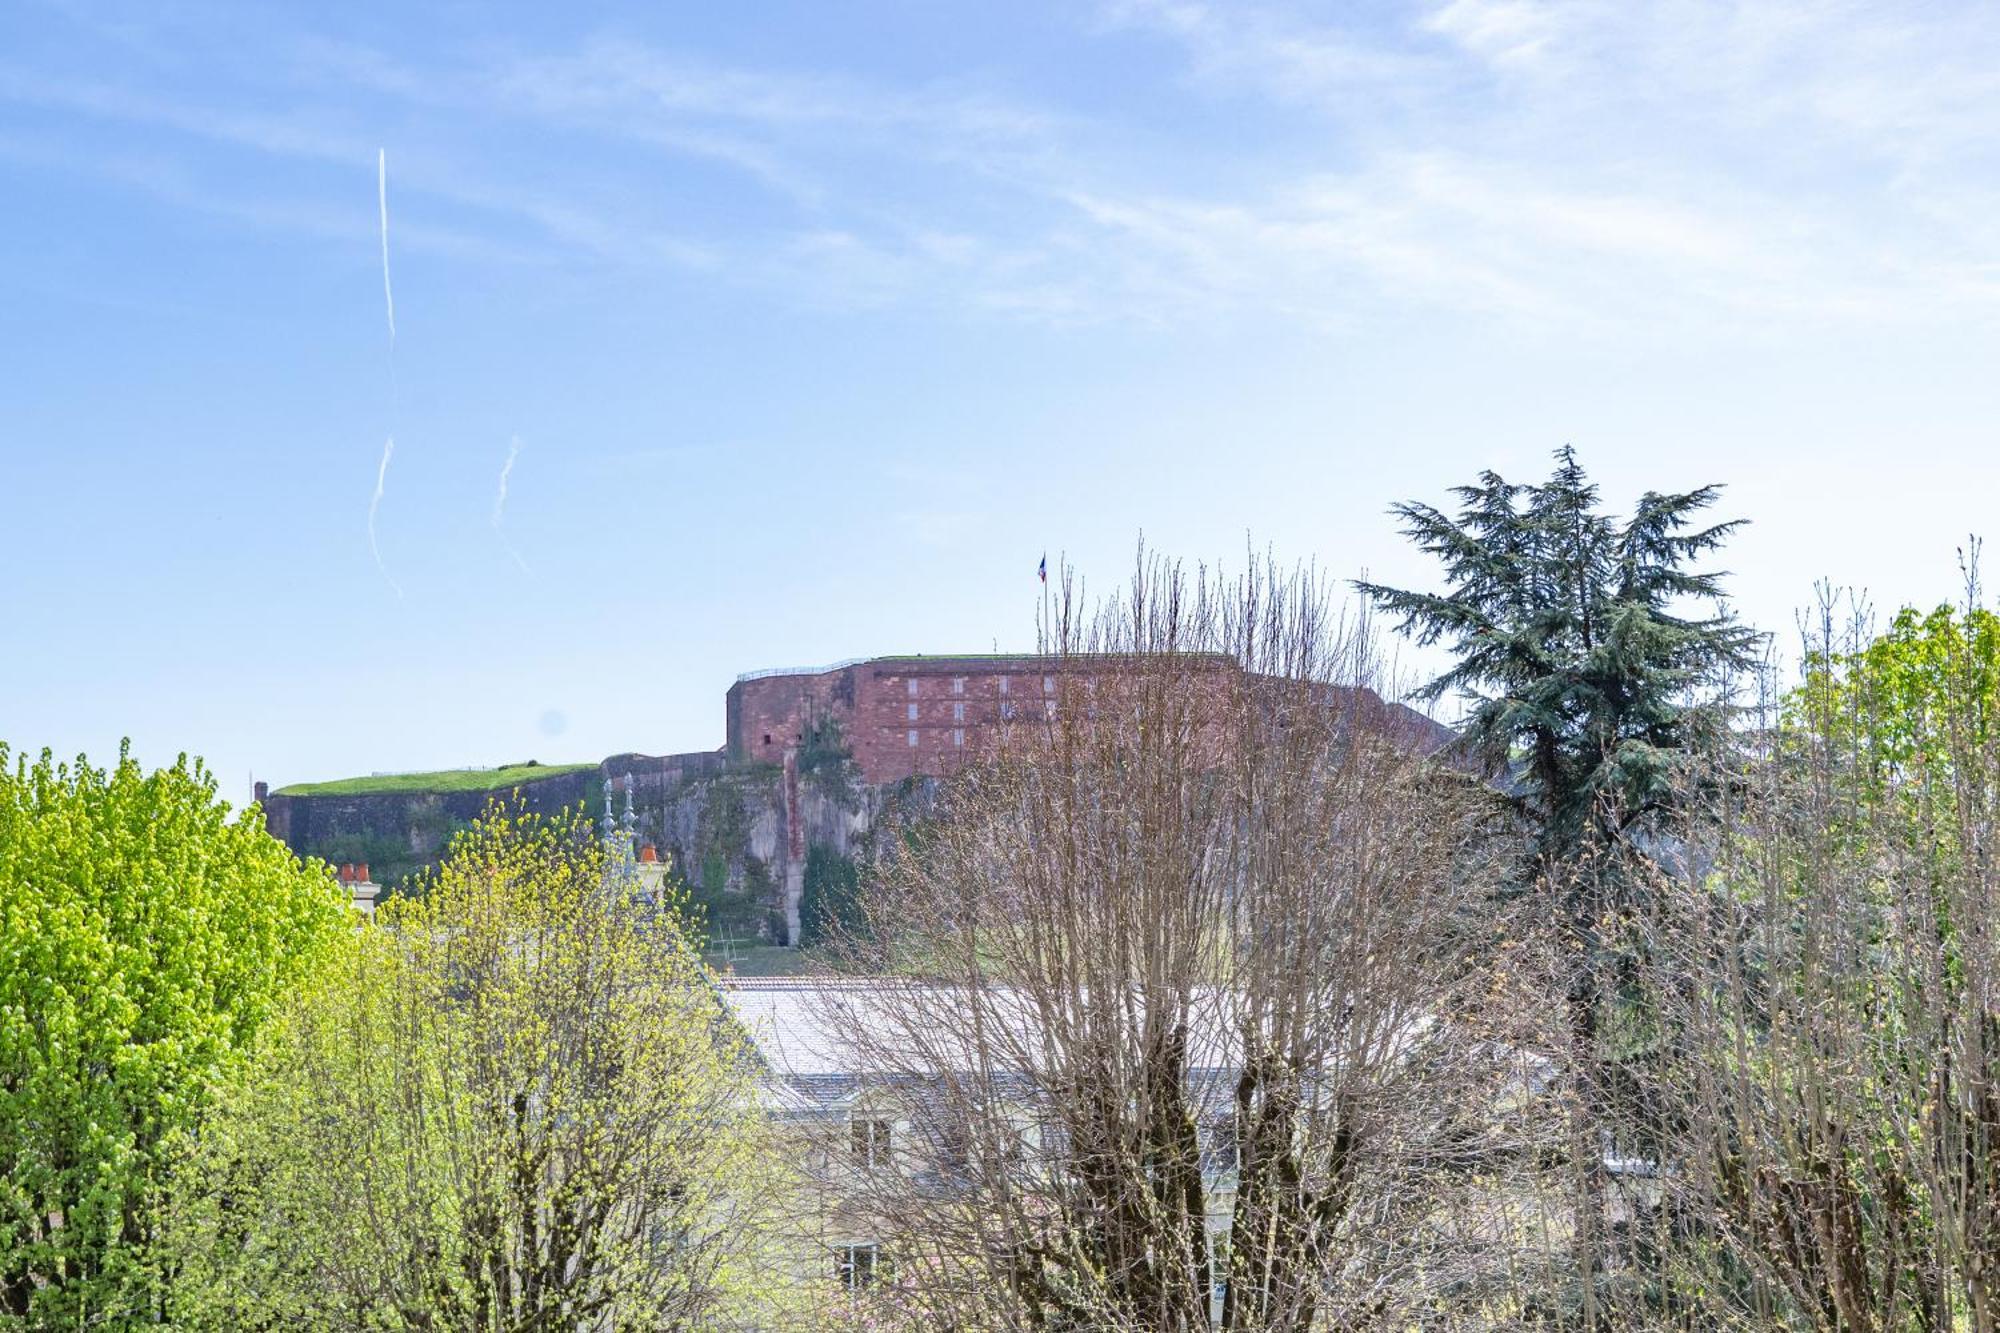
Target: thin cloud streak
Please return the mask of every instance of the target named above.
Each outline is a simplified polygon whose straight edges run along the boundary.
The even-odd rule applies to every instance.
[[[375,487],[369,505],[367,519],[367,531],[370,550],[379,573],[394,592],[399,601],[404,595],[400,585],[390,573],[381,555],[378,543],[376,522],[378,510],[385,491],[386,476],[393,454],[395,439],[391,436],[386,439],[385,447],[380,459]]]
[[[390,277],[389,246],[389,219],[386,196],[386,150],[381,148],[378,152],[378,195],[380,215],[381,253],[388,326],[392,347],[396,336],[394,300]]]
[[[503,529],[505,509],[508,497],[511,473],[521,450],[521,439],[516,435],[511,438],[508,452],[499,474],[497,490],[491,517],[491,525],[499,536],[503,546],[518,568],[525,574],[530,572],[527,564]]]

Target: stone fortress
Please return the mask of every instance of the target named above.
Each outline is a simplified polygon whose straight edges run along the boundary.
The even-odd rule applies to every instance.
[[[621,793],[635,805],[639,842],[669,859],[719,938],[792,945],[801,942],[809,868],[844,864],[851,870],[885,811],[899,801],[925,799],[929,785],[990,750],[1004,727],[1047,717],[1074,688],[1088,693],[1102,677],[1119,673],[1119,660],[1027,655],[884,656],[814,668],[748,672],[725,695],[725,742],[719,750],[660,756],[627,753],[504,789],[358,790],[346,783],[339,794],[256,790],[270,830],[297,852],[339,864],[372,863],[389,889],[441,855],[452,831],[475,819],[492,799],[517,797],[529,810],[596,809],[607,794]],[[1449,738],[1449,731],[1417,712],[1361,690],[1363,706],[1383,713],[1427,750]],[[1222,674],[1239,670],[1232,658],[1214,657],[1205,664]]]
[[[863,783],[877,785],[950,775],[956,767],[988,749],[1005,725],[1051,716],[1063,687],[1081,678],[1112,676],[1120,671],[1118,659],[1051,658],[1032,655],[898,656],[856,660],[827,667],[753,672],[740,677],[726,694],[726,754],[732,762],[784,762],[785,753],[808,743],[821,728],[840,737]],[[1205,656],[1202,663],[1218,671],[1235,668],[1227,657]]]

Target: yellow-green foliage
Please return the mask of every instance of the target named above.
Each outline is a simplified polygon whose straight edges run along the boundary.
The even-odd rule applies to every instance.
[[[1937,858],[1941,867],[1952,863],[1954,814],[1962,787],[1979,784],[1994,758],[1995,724],[2000,721],[2000,615],[1977,607],[1964,614],[1942,605],[1927,614],[1908,607],[1897,613],[1887,631],[1853,652],[1820,651],[1810,659],[1805,682],[1789,696],[1778,741],[1794,764],[1828,760],[1847,775],[1859,800],[1841,830],[1855,840],[1849,855],[1870,856],[1852,826],[1865,820],[1877,836],[1889,831],[1906,849]]]
[[[294,988],[323,944],[339,937],[346,914],[325,867],[305,868],[251,816],[231,819],[199,763],[145,773],[124,749],[111,769],[54,764],[48,754],[11,764],[0,745],[0,1327],[116,1327],[145,1320],[152,1200],[165,1139],[196,1124],[205,1083],[253,1038],[278,996]]]
[[[651,915],[635,906],[582,819],[493,813],[462,836],[419,894],[392,904],[295,998],[280,1036],[232,1089],[223,1113],[194,1151],[197,1184],[176,1200],[175,1229],[184,1259],[173,1311],[183,1326],[410,1329],[635,1328],[701,1325],[733,1306],[759,1235],[759,1129],[748,1062],[675,912]]]

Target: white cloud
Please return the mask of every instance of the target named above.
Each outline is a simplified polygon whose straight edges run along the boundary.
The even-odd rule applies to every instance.
[[[0,97],[87,119],[120,122],[347,170],[375,155],[353,108],[440,129],[394,146],[411,246],[671,270],[822,306],[910,305],[1023,319],[1164,324],[1225,318],[1344,324],[1411,307],[1544,324],[1699,329],[1800,320],[1911,321],[1943,309],[2000,314],[1991,254],[2000,252],[1999,38],[1967,8],[1885,11],[1859,4],[1633,5],[1582,0],[1444,0],[1376,22],[1314,20],[1285,5],[1116,0],[1085,35],[1105,61],[1150,60],[1208,132],[1124,120],[1114,103],[1086,119],[1052,101],[946,71],[885,83],[835,71],[749,67],[626,40],[588,39],[566,49],[421,57],[301,39],[282,96],[219,88],[201,105],[47,73],[0,69]],[[198,200],[203,190],[169,153],[103,165],[164,197]],[[690,219],[677,172],[718,169],[735,182],[737,211]],[[305,199],[238,200],[223,207],[327,231]],[[511,144],[524,127],[551,146],[532,174],[485,143]]]
[[[1129,29],[1151,30],[1174,40],[1187,51],[1196,78],[1211,85],[1243,85],[1289,100],[1340,106],[1400,97],[1408,90],[1428,86],[1447,71],[1427,52],[1389,46],[1337,27],[1305,24],[1289,17],[1281,8],[1240,3],[1211,4],[1198,0],[1110,0],[1099,7],[1099,25],[1113,32]]]
[[[1424,19],[1424,27],[1448,38],[1494,64],[1505,67],[1526,64],[1541,56],[1558,34],[1561,21],[1557,6],[1541,0],[1453,0]]]

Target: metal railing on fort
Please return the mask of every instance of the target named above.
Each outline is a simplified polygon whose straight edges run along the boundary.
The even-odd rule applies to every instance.
[[[812,675],[823,674],[861,664],[872,659],[868,657],[856,657],[818,666],[773,667],[754,670],[739,674],[736,678],[737,684],[765,678],[790,675]]]

